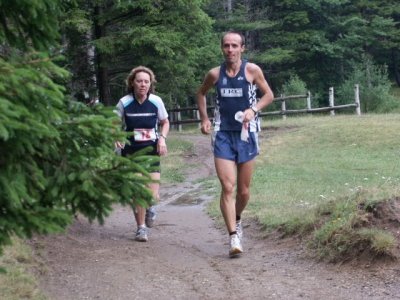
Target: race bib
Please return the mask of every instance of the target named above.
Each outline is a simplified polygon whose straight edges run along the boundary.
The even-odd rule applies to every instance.
[[[144,142],[152,140],[156,140],[156,133],[154,128],[152,129],[134,129],[134,136],[135,142]]]

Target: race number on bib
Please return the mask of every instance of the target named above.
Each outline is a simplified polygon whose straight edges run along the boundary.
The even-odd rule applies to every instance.
[[[134,136],[135,142],[144,142],[152,140],[156,140],[156,136],[155,129],[134,129]]]

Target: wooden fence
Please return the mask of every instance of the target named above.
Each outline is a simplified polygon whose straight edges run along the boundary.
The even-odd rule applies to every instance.
[[[311,101],[310,92],[304,95],[292,95],[288,96],[282,95],[280,97],[274,98],[273,102],[281,102],[281,110],[277,111],[269,112],[260,112],[259,115],[260,117],[270,115],[282,115],[284,120],[286,120],[286,116],[290,114],[313,113],[325,112],[330,111],[330,115],[335,115],[335,111],[348,108],[355,108],[355,112],[357,115],[361,115],[360,103],[359,94],[359,86],[357,83],[354,87],[355,97],[355,102],[350,104],[334,106],[334,89],[332,86],[329,90],[329,107],[315,108],[311,108]],[[183,124],[199,123],[199,127],[201,121],[199,111],[197,107],[189,107],[179,108],[180,107],[168,110],[171,127],[171,129],[177,129],[181,132]],[[307,99],[307,108],[303,109],[295,110],[286,110],[286,101],[293,99]],[[189,119],[181,120],[181,111],[192,111],[193,118]],[[211,111],[211,116],[214,106],[208,106],[207,109]],[[178,124],[178,128],[174,127]]]

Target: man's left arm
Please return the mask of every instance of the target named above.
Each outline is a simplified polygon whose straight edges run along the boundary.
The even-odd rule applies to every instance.
[[[257,85],[257,86],[261,92],[262,96],[256,105],[257,109],[261,110],[269,105],[273,102],[274,98],[274,97],[273,93],[268,84],[262,72],[261,68],[256,65],[253,65],[252,72],[254,77],[253,82],[253,83]]]
[[[271,104],[274,100],[274,96],[266,80],[260,67],[254,64],[248,64],[247,74],[249,75],[248,80],[257,86],[261,92],[262,96],[258,102],[252,108],[246,109],[243,113],[243,122],[248,122],[253,119],[257,111],[259,111]]]

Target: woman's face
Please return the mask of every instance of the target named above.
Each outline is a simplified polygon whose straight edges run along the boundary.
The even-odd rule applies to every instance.
[[[134,94],[137,96],[145,96],[147,97],[151,84],[150,76],[148,73],[144,72],[138,72],[135,77],[135,78],[132,83],[134,91]]]

